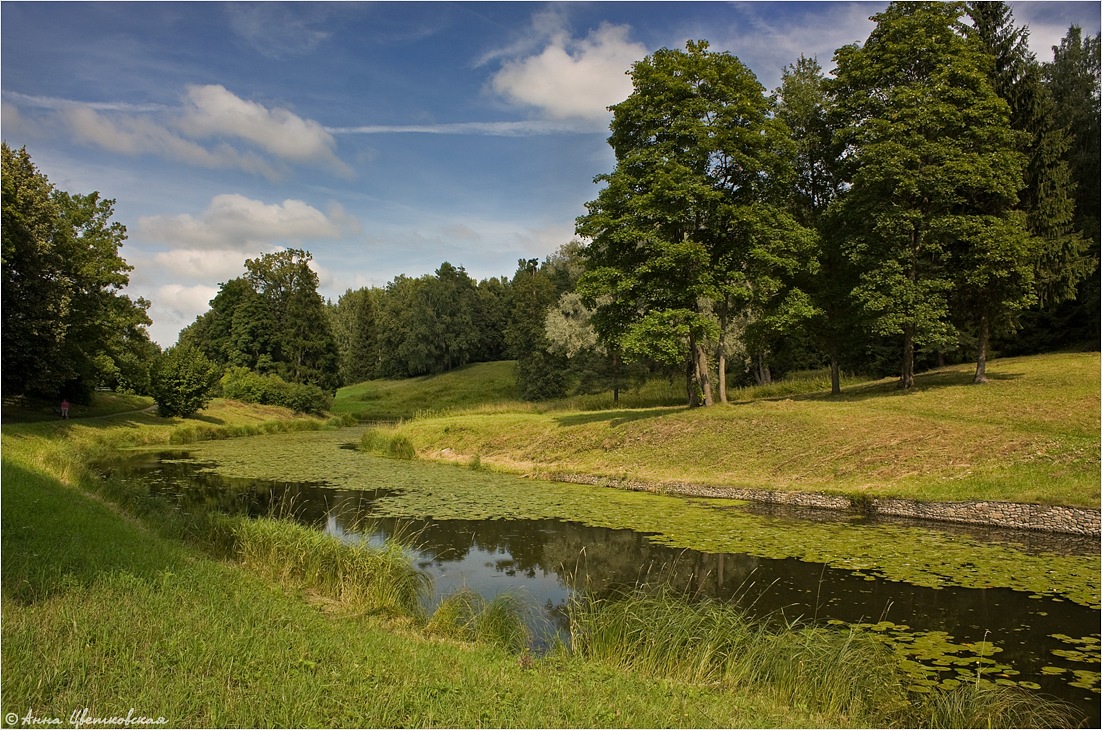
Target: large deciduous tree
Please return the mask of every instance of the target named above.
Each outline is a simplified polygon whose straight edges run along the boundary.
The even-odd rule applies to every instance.
[[[873,18],[877,24],[864,46],[839,49],[833,94],[837,125],[844,143],[848,191],[835,202],[835,210],[845,227],[847,253],[862,271],[855,293],[878,333],[902,338],[901,388],[913,386],[915,347],[950,347],[956,339],[951,307],[955,301],[965,304],[978,341],[976,381],[983,381],[987,340],[992,321],[1027,304],[1032,290],[1031,243],[1022,219],[1011,214],[1022,184],[1025,163],[1020,136],[1010,128],[1008,106],[993,90],[986,71],[986,59],[979,43],[963,36],[960,3],[898,2]]]
[[[288,249],[246,260],[247,280],[266,305],[256,311],[274,326],[272,356],[277,372],[284,380],[294,383],[310,383],[332,393],[339,385],[339,366],[337,348],[323,300],[317,290],[318,276],[309,265],[312,258],[311,253],[298,249]],[[239,333],[248,328],[237,327]]]
[[[112,219],[115,201],[101,198],[97,192],[81,196],[56,189],[33,163],[25,148],[17,152],[2,144],[3,171],[2,246],[3,385],[5,392],[87,400],[95,386],[118,377],[121,371],[131,372],[130,383],[135,385],[143,379],[133,375],[153,353],[146,331],[148,302],[123,295],[131,268],[118,253],[126,237],[126,227]]]
[[[771,113],[771,102],[750,70],[730,54],[709,52],[706,41],[689,42],[684,51],[663,49],[632,66],[633,93],[614,107],[609,142],[616,156],[616,169],[596,179],[606,185],[577,222],[577,232],[589,241],[585,254],[589,269],[578,285],[589,306],[597,307],[592,322],[607,346],[628,356],[685,365],[689,404],[709,405],[713,402],[709,358],[710,342],[723,358],[724,319],[755,308],[769,310],[798,301],[787,288],[790,276],[808,262],[812,238],[778,203],[790,173],[787,134]]]

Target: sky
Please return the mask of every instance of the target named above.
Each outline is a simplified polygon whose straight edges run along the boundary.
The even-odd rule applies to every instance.
[[[574,238],[574,221],[599,191],[593,177],[613,170],[614,159],[608,144],[609,107],[631,94],[630,65],[661,48],[681,48],[699,38],[742,59],[768,91],[777,88],[783,68],[803,55],[816,58],[828,72],[835,49],[865,41],[884,2],[684,2],[64,3],[0,2],[0,133],[11,148],[24,147],[54,186],[72,193],[98,192],[115,201],[115,219],[128,228],[121,254],[133,268],[126,293],[151,300],[151,338],[169,347],[217,293],[220,284],[244,273],[244,260],[286,247],[311,251],[323,296],[334,301],[349,288],[383,286],[397,276],[431,274],[446,260],[479,279],[514,274],[519,259],[543,258]],[[1029,26],[1031,47],[1043,62],[1073,23],[1092,35],[1099,32],[1100,2],[1011,2],[1016,22]]]

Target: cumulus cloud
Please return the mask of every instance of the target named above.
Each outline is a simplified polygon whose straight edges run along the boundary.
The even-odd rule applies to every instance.
[[[331,167],[348,176],[351,170],[335,156],[335,139],[316,121],[303,118],[283,108],[268,108],[261,104],[238,97],[221,85],[189,86],[182,115],[177,124],[188,136],[200,138],[223,137],[237,138],[253,144],[281,159],[302,163],[319,163]]]
[[[207,168],[233,168],[275,179],[287,176],[288,164],[322,167],[344,177],[352,177],[352,169],[336,155],[336,139],[319,122],[300,116],[285,108],[267,106],[238,96],[221,85],[194,85],[187,88],[179,106],[143,105],[108,102],[81,102],[51,97],[35,97],[5,92],[5,116],[11,115],[25,125],[33,122],[43,125],[61,124],[64,131],[80,142],[127,155],[152,154]],[[33,114],[24,114],[23,109],[35,110]]]
[[[287,199],[281,203],[269,204],[237,194],[225,194],[214,197],[209,206],[198,216],[187,214],[141,217],[138,222],[136,236],[142,240],[169,246],[181,250],[207,251],[218,250],[240,252],[283,243],[300,244],[321,239],[333,239],[359,230],[358,221],[349,215],[338,205],[332,205],[326,213],[300,200]]]
[[[208,148],[178,134],[156,120],[141,116],[111,116],[88,106],[72,105],[60,109],[58,114],[76,140],[94,145],[109,151],[128,155],[157,154],[167,158],[209,168],[235,168],[262,175],[271,179],[278,178],[278,172],[272,165],[254,153],[242,152],[226,144],[218,144]]]
[[[553,31],[549,40],[540,52],[504,62],[501,68],[490,80],[494,91],[513,103],[534,107],[554,119],[577,118],[605,125],[610,117],[606,107],[626,99],[632,89],[630,77],[626,75],[633,63],[647,56],[646,46],[629,40],[629,27],[620,25],[603,24],[583,39],[574,39],[564,30]]]

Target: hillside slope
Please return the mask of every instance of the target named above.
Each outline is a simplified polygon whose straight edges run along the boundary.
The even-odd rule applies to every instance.
[[[970,385],[972,366],[955,366],[920,375],[912,391],[896,391],[892,379],[848,387],[838,398],[822,392],[747,400],[706,409],[671,407],[580,410],[575,403],[533,405],[505,400],[506,385],[489,386],[491,366],[501,375],[501,363],[449,374],[451,392],[486,393],[491,404],[478,410],[475,397],[466,401],[467,412],[417,419],[399,426],[422,457],[465,462],[477,456],[481,465],[525,473],[561,472],[613,477],[656,483],[683,481],[719,486],[818,491],[944,501],[982,499],[1095,507],[1099,505],[1100,380],[1098,352],[1001,359],[989,365],[989,385]],[[446,376],[400,385],[405,405]]]

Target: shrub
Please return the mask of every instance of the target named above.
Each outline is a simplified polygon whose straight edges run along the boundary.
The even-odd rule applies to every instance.
[[[332,404],[330,396],[316,385],[288,383],[274,374],[262,375],[243,367],[232,367],[222,376],[221,383],[223,397],[244,402],[285,407],[300,413],[320,415],[328,411]]]
[[[160,415],[167,417],[188,417],[206,406],[214,395],[219,376],[219,368],[197,349],[188,345],[179,345],[166,351],[155,363],[151,377],[151,394],[158,406]]]

